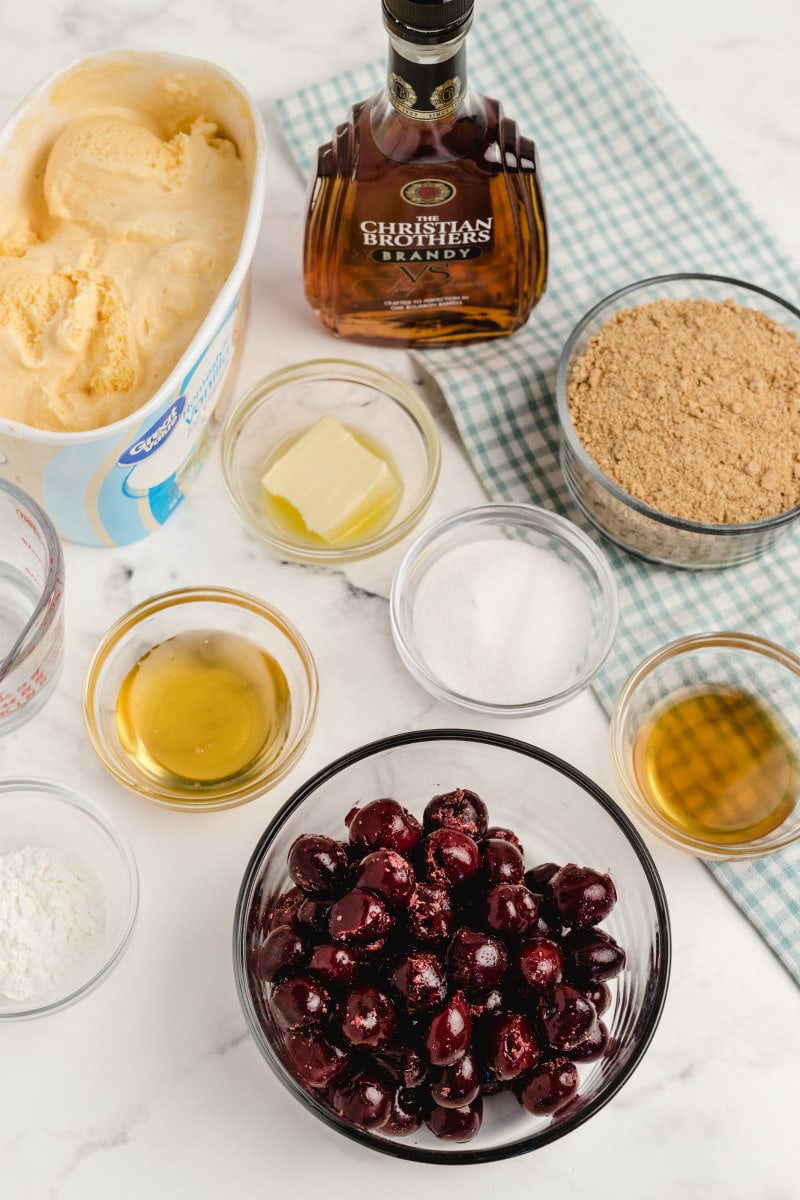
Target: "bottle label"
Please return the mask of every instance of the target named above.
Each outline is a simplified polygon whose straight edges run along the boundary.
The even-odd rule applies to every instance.
[[[454,263],[477,258],[492,248],[494,219],[491,214],[467,216],[455,213],[421,211],[411,214],[404,220],[361,219],[359,226],[362,247],[374,262],[384,264],[411,264]],[[399,193],[406,202],[424,209],[429,205],[442,208],[456,196],[457,189],[445,180],[423,179],[406,184]]]
[[[465,51],[462,45],[453,57],[439,63],[417,63],[405,59],[392,47],[389,54],[388,94],[393,107],[404,116],[418,120],[437,120],[451,115],[458,107],[464,95],[466,83],[466,64]]]

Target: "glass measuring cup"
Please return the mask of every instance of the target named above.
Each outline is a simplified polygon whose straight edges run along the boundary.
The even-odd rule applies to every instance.
[[[60,673],[63,655],[64,565],[62,549],[57,533],[46,513],[30,496],[10,482],[0,479],[0,735],[6,734],[32,717],[51,695]]]

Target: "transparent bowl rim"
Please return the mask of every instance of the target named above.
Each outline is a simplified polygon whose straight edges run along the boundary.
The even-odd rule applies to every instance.
[[[259,597],[238,590],[214,586],[195,586],[159,593],[132,607],[109,627],[97,647],[85,671],[82,689],[82,709],[84,725],[92,747],[105,768],[125,787],[149,801],[174,810],[198,813],[211,813],[243,804],[271,790],[294,766],[307,743],[315,724],[318,705],[319,684],[316,663],[308,644],[294,624],[279,610]],[[114,655],[121,638],[153,612],[169,607],[198,602],[220,603],[244,608],[266,619],[293,645],[304,670],[308,693],[300,725],[294,739],[270,765],[266,774],[257,776],[236,788],[218,794],[212,793],[194,805],[178,794],[134,773],[125,774],[107,752],[105,741],[95,721],[94,712],[97,684],[103,669]]]
[[[0,1012],[0,1022],[32,1019],[45,1016],[70,1006],[94,990],[111,972],[121,959],[131,939],[137,918],[139,905],[139,876],[137,864],[130,842],[122,829],[100,805],[85,794],[66,784],[49,778],[17,776],[0,780],[0,796],[15,791],[41,792],[69,805],[98,823],[108,835],[124,864],[124,876],[127,887],[127,910],[121,933],[103,964],[94,973],[91,977],[59,1000],[26,1010]]]
[[[364,559],[391,547],[401,540],[416,526],[429,505],[440,474],[441,448],[437,426],[427,406],[411,384],[371,364],[343,358],[315,358],[285,367],[258,380],[238,401],[224,421],[221,436],[221,466],[224,486],[230,502],[247,529],[275,552],[295,560],[319,563],[340,563]],[[341,547],[305,546],[256,525],[242,500],[233,465],[234,452],[241,426],[255,409],[270,401],[285,384],[301,380],[318,379],[351,380],[369,385],[403,408],[418,429],[424,442],[428,463],[424,487],[413,507],[401,521],[362,541]]]
[[[629,675],[618,694],[611,714],[609,736],[613,766],[627,802],[638,818],[661,839],[674,847],[701,859],[717,861],[751,861],[774,853],[796,842],[800,836],[800,829],[762,846],[734,843],[721,847],[690,835],[677,835],[667,821],[662,821],[641,796],[639,789],[627,768],[622,741],[622,734],[633,695],[645,679],[661,664],[696,650],[715,648],[736,650],[770,659],[782,667],[794,673],[800,684],[800,657],[778,644],[753,634],[737,631],[712,631],[681,636],[659,647],[644,658]]]
[[[392,735],[367,743],[333,760],[303,783],[273,816],[252,853],[237,896],[232,939],[234,975],[240,1003],[250,1032],[265,1060],[281,1082],[311,1112],[331,1128],[358,1143],[394,1158],[440,1165],[463,1165],[489,1162],[514,1157],[550,1143],[577,1128],[608,1103],[626,1083],[642,1059],[653,1038],[663,1011],[671,970],[671,932],[669,912],[664,887],[651,854],[629,818],[608,793],[576,767],[548,751],[521,740],[480,730],[439,728]],[[510,751],[546,765],[578,785],[601,806],[624,835],[637,857],[653,897],[659,952],[659,971],[655,986],[648,995],[650,1011],[639,1042],[622,1072],[586,1108],[554,1127],[552,1122],[544,1129],[509,1145],[446,1152],[414,1147],[374,1136],[341,1122],[315,1102],[286,1072],[263,1032],[250,1001],[244,957],[247,914],[246,904],[265,858],[285,822],[324,783],[356,763],[395,748],[437,741],[478,743]]]
[[[599,671],[609,654],[615,637],[619,618],[619,597],[615,578],[608,559],[603,550],[586,534],[566,518],[537,506],[521,503],[489,503],[463,508],[447,515],[419,535],[409,548],[394,575],[390,593],[390,623],[395,644],[402,661],[415,679],[433,695],[472,711],[499,717],[525,717],[549,711],[565,703],[586,688]],[[511,704],[490,704],[449,689],[412,651],[407,629],[401,615],[402,602],[408,578],[422,554],[432,545],[455,529],[465,525],[502,523],[544,531],[567,545],[592,571],[599,582],[605,614],[605,623],[596,654],[580,675],[569,687],[534,701]]]
[[[567,367],[574,348],[591,322],[617,301],[650,287],[673,283],[719,283],[764,297],[781,307],[800,322],[800,310],[787,300],[755,284],[722,275],[687,272],[678,272],[635,281],[601,299],[581,318],[568,337],[558,361],[556,380],[556,400],[560,430],[566,445],[593,480],[618,501],[650,520],[688,532],[725,537],[771,531],[795,520],[800,514],[800,505],[781,513],[756,521],[735,524],[699,522],[670,515],[650,507],[629,494],[603,473],[587,453],[579,439],[570,418],[567,402]]]
[[[49,560],[47,575],[34,608],[18,638],[0,661],[0,680],[10,670],[17,667],[33,653],[61,611],[65,571],[62,545],[51,519],[38,502],[21,488],[5,479],[0,478],[0,491],[6,492],[15,502],[39,523],[44,537]]]

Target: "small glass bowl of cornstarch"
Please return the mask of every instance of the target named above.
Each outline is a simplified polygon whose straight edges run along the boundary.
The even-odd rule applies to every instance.
[[[72,1005],[97,987],[122,957],[135,925],[139,895],[137,866],[127,838],[96,803],[70,787],[47,779],[17,778],[0,781],[0,1022],[40,1017]]]
[[[618,620],[618,594],[608,559],[590,538],[565,518],[529,504],[485,504],[454,512],[427,530],[410,547],[394,578],[390,601],[391,628],[399,655],[414,678],[434,696],[476,712],[499,717],[525,717],[556,708],[582,691],[594,677],[610,651]]]

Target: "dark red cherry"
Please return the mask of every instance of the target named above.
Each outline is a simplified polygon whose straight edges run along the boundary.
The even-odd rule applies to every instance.
[[[326,936],[329,928],[329,917],[331,905],[329,901],[318,900],[307,897],[300,904],[297,910],[296,921],[307,930],[311,930],[313,934]]]
[[[499,838],[486,838],[482,844],[483,870],[486,877],[490,883],[519,883],[523,880],[524,868],[522,854],[512,842]]]
[[[380,848],[364,857],[357,872],[356,879],[357,886],[371,890],[381,896],[390,908],[407,908],[414,890],[416,880],[412,865],[397,851],[386,848]]]
[[[394,924],[394,920],[381,897],[365,889],[355,888],[347,892],[334,903],[331,908],[329,924],[331,937],[335,940],[358,945],[365,945],[385,936]]]
[[[360,944],[353,944],[352,949],[357,961],[361,965],[366,965],[379,963],[386,949],[388,941],[388,937],[382,937],[371,942]]]
[[[421,836],[421,826],[414,816],[393,799],[378,799],[362,807],[352,809],[345,819],[349,832],[350,842],[366,853],[384,847],[407,855],[419,843]]]
[[[332,1104],[335,1112],[344,1120],[365,1130],[379,1129],[386,1124],[391,1111],[392,1097],[394,1090],[385,1076],[374,1069],[364,1069],[340,1083],[332,1098]]]
[[[544,991],[563,981],[564,973],[564,956],[560,947],[554,940],[542,937],[535,937],[521,944],[518,954],[518,965],[520,973],[526,985],[538,991]]]
[[[292,1065],[294,1075],[302,1083],[311,1088],[325,1088],[340,1078],[348,1067],[350,1059],[346,1052],[318,1031],[291,1031],[286,1034],[285,1049]]]
[[[433,797],[426,806],[423,816],[423,827],[426,833],[439,828],[450,828],[466,834],[476,841],[482,839],[486,835],[488,813],[485,804],[477,794],[467,789],[458,788],[453,791]]]
[[[270,998],[270,1006],[277,1022],[284,1030],[304,1029],[321,1024],[331,1011],[331,1000],[325,988],[313,977],[306,975],[297,975],[279,982],[273,986]]]
[[[521,842],[517,835],[511,830],[505,827],[497,826],[492,826],[487,828],[485,835],[485,839],[497,839],[509,842],[517,848],[524,859],[524,850]]]
[[[573,929],[566,937],[563,942],[570,978],[580,985],[612,978],[624,967],[626,960],[625,951],[603,930],[592,928]]]
[[[416,1088],[427,1079],[431,1066],[414,1045],[405,1045],[400,1042],[401,1033],[393,1040],[376,1050],[376,1058],[405,1088]]]
[[[554,905],[543,896],[533,893],[536,899],[538,912],[537,919],[533,927],[529,930],[529,934],[550,938],[560,942],[563,928],[561,919]]]
[[[488,934],[462,927],[456,931],[450,942],[447,953],[447,964],[450,977],[454,985],[471,997],[478,997],[486,994],[497,987],[504,975],[508,959],[506,948],[500,940]]]
[[[445,1108],[434,1104],[426,1123],[437,1138],[466,1143],[477,1134],[481,1125],[483,1109],[482,1100],[480,1094],[471,1104],[458,1108]]]
[[[426,945],[434,945],[450,937],[453,924],[453,916],[451,902],[446,890],[438,886],[422,883],[418,883],[411,898],[408,916],[409,932],[412,940]]]
[[[477,875],[481,865],[480,852],[476,843],[469,835],[447,827],[432,830],[425,838],[421,847],[427,880],[433,884],[447,889],[459,887]]]
[[[331,898],[341,893],[348,881],[348,858],[340,843],[324,835],[306,835],[297,838],[290,848],[288,859],[288,869],[293,880],[306,894],[315,898]]]
[[[547,996],[540,997],[539,1006],[547,1038],[553,1049],[561,1053],[566,1053],[581,1045],[593,1032],[593,1028],[598,1018],[593,1005],[584,994],[567,982],[556,985]]]
[[[258,949],[256,960],[256,972],[261,981],[270,982],[283,976],[296,974],[309,956],[309,947],[302,937],[290,926],[284,925],[273,930]]]
[[[507,1089],[510,1085],[509,1081],[499,1080],[490,1065],[484,1065],[482,1071],[480,1092],[484,1096],[490,1096],[498,1094]]]
[[[471,1019],[466,1001],[462,992],[456,991],[440,1011],[433,1016],[428,1027],[425,1043],[430,1061],[435,1066],[449,1066],[458,1060],[466,1051],[470,1044],[471,1032]]]
[[[352,1047],[379,1047],[390,1041],[395,1031],[396,1021],[395,1009],[389,998],[379,989],[368,983],[359,982],[353,985],[345,997],[341,1027],[344,1038]]]
[[[551,862],[546,862],[535,866],[527,870],[524,876],[524,882],[529,889],[536,894],[544,894],[546,890],[546,886],[559,869],[559,865]]]
[[[607,1047],[609,1039],[609,1033],[605,1023],[598,1019],[592,1027],[586,1038],[576,1047],[568,1052],[570,1058],[578,1062],[591,1061],[603,1055]]]
[[[355,956],[346,946],[327,943],[321,943],[313,950],[308,965],[308,971],[317,977],[328,987],[343,989],[351,985],[355,977],[358,963]]]
[[[265,925],[267,933],[283,925],[291,925],[295,920],[298,908],[304,897],[303,892],[296,886],[276,898],[275,902],[271,905],[267,915]]]
[[[495,933],[518,936],[524,934],[535,925],[538,915],[538,906],[535,898],[525,885],[516,883],[496,883],[486,891],[479,907],[485,925]]]
[[[576,1093],[578,1086],[578,1072],[573,1062],[562,1055],[553,1058],[541,1060],[531,1071],[515,1082],[514,1090],[520,1102],[526,1110],[534,1115],[546,1115],[554,1112],[568,1102]]]
[[[395,1136],[407,1136],[417,1131],[423,1124],[430,1110],[430,1102],[427,1089],[421,1088],[399,1087],[393,1093],[389,1118],[383,1128],[383,1132]]]
[[[532,1025],[524,1015],[512,1012],[504,1012],[494,1017],[487,1028],[485,1037],[487,1062],[499,1080],[511,1080],[529,1070],[536,1064],[542,1053],[542,1047],[534,1032]]]
[[[506,1008],[507,1004],[502,992],[495,987],[484,996],[469,999],[469,1009],[471,1018],[473,1022],[481,1021],[492,1016]]]
[[[406,954],[393,965],[389,975],[389,982],[402,998],[409,1013],[439,1006],[444,1000],[446,995],[446,980],[442,964],[434,954],[420,950],[415,950]]]
[[[446,1108],[458,1108],[470,1104],[479,1094],[481,1081],[478,1061],[468,1050],[458,1061],[450,1066],[442,1068],[433,1078],[430,1084],[430,1094],[435,1103]]]
[[[597,1013],[598,1017],[603,1015],[608,1009],[611,1003],[611,992],[607,984],[603,982],[598,982],[583,986],[581,989],[585,995],[593,1004]]]
[[[609,875],[601,874],[593,870],[570,863],[563,866],[552,876],[547,885],[548,893],[565,925],[575,928],[592,926],[605,919],[611,911],[617,898],[615,886]]]

